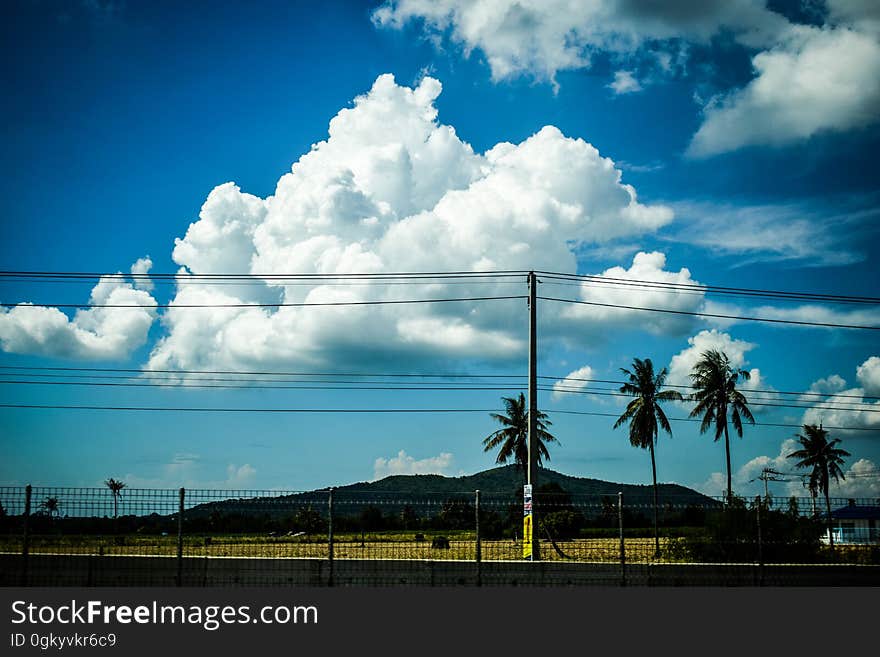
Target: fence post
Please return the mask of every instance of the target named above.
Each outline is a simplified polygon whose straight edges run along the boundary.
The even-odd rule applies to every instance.
[[[334,566],[333,523],[333,487],[330,487],[328,495],[328,581],[328,586],[331,587],[334,585]]]
[[[759,586],[763,586],[764,578],[764,567],[763,550],[762,537],[761,510],[762,502],[760,496],[756,496],[755,501],[757,532],[757,545],[758,567],[758,582]]]
[[[621,575],[621,586],[626,586],[626,569],[625,546],[624,536],[623,515],[623,492],[618,492],[618,510],[619,532],[620,569]]]
[[[478,488],[475,492],[475,517],[476,543],[475,548],[476,570],[477,578],[476,585],[481,587],[481,563],[482,559],[481,546],[480,519],[480,491]]]
[[[22,586],[28,586],[29,538],[29,521],[31,510],[32,487],[29,483],[25,488],[25,503],[23,515],[23,532],[22,555],[22,565],[21,580]]]
[[[182,486],[179,490],[178,532],[177,541],[177,569],[176,584],[178,587],[182,586],[183,547],[183,518],[185,498],[185,490]]]

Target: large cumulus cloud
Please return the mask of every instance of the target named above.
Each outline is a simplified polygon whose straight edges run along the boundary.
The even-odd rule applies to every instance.
[[[440,82],[426,76],[414,89],[398,85],[391,75],[381,75],[369,91],[331,119],[328,139],[314,145],[278,182],[274,195],[263,199],[245,193],[230,182],[211,191],[199,217],[175,243],[173,258],[181,267],[177,294],[162,320],[168,332],[151,353],[148,369],[196,369],[209,366],[245,367],[277,363],[330,368],[339,358],[360,363],[392,357],[505,359],[521,353],[524,338],[522,301],[399,306],[280,308],[181,308],[185,305],[268,302],[305,303],[524,294],[524,281],[501,283],[433,282],[422,285],[379,285],[367,281],[315,284],[280,282],[269,277],[284,273],[360,273],[545,269],[576,272],[575,247],[653,232],[673,219],[669,207],[641,203],[614,164],[584,140],[571,138],[549,125],[519,144],[501,143],[480,155],[438,119],[434,102],[441,90]],[[663,254],[639,254],[626,276],[690,281],[689,272],[665,273]],[[212,285],[190,278],[191,274],[245,272],[264,276],[265,285],[244,286]],[[547,307],[542,313],[553,327],[587,319],[587,313]],[[609,299],[608,293],[583,288],[581,297]],[[632,298],[625,290],[616,290],[617,300]],[[687,305],[699,304],[699,297],[688,297]]]

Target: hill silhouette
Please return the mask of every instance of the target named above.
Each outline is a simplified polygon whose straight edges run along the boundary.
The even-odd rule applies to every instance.
[[[521,491],[524,480],[524,473],[514,465],[507,465],[460,477],[449,477],[441,475],[392,475],[373,482],[361,482],[334,488],[334,496],[341,498],[347,495],[382,494],[394,493],[421,496],[472,494],[476,489],[489,496],[515,496]],[[598,498],[617,495],[622,491],[626,504],[638,504],[653,503],[653,487],[649,485],[618,483],[590,478],[575,477],[544,468],[539,468],[537,476],[538,487],[548,484],[556,484],[578,501],[596,501],[582,498]],[[677,484],[658,484],[658,496],[661,504],[712,506],[717,501],[694,490]]]
[[[481,490],[481,498],[487,504],[521,504],[524,473],[514,465],[507,465],[465,476],[453,477],[432,474],[420,475],[393,475],[375,481],[354,483],[333,488],[336,513],[340,515],[358,513],[366,506],[375,506],[391,512],[412,503],[473,502],[475,490]],[[653,505],[653,489],[651,485],[627,484],[567,475],[542,467],[537,474],[538,490],[545,485],[556,485],[571,496],[573,504],[598,505],[610,498],[616,503],[618,493],[623,493],[626,506]],[[188,517],[197,517],[203,514],[231,512],[241,514],[261,513],[280,514],[285,506],[314,505],[317,509],[326,507],[328,487],[311,491],[282,496],[258,498],[219,500],[197,505],[187,511]],[[711,507],[721,504],[717,501],[694,490],[677,484],[658,484],[658,497],[660,505]]]

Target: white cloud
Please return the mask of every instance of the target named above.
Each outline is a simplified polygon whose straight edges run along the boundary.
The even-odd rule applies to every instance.
[[[196,453],[175,453],[167,462],[160,465],[157,471],[147,476],[131,473],[126,474],[123,479],[129,488],[176,488],[182,486],[191,489],[240,489],[252,486],[258,470],[249,464],[228,464],[222,475],[206,465],[201,455]]]
[[[841,376],[834,374],[828,377],[820,379],[812,383],[809,389],[809,392],[822,394],[840,392],[844,390],[846,386],[846,381]]]
[[[615,71],[614,80],[608,86],[618,95],[638,92],[643,89],[642,85],[634,76],[632,71],[624,70]]]
[[[772,407],[762,406],[763,402],[774,403],[779,398],[774,389],[766,380],[759,368],[749,368],[746,354],[759,345],[732,338],[728,333],[714,329],[701,331],[688,339],[689,346],[673,356],[668,367],[667,386],[691,386],[692,382],[690,375],[694,367],[705,351],[714,349],[726,354],[732,368],[746,370],[751,377],[747,380],[740,378],[736,387],[744,393],[749,403],[749,408],[753,415],[757,415]],[[692,408],[692,402],[684,401],[679,404],[688,409]],[[690,390],[679,388],[686,398]],[[762,391],[757,393],[749,391]]]
[[[857,252],[857,246],[848,244],[857,229],[857,224],[871,218],[877,211],[858,211],[843,213],[810,208],[798,203],[787,203],[760,205],[736,205],[702,202],[681,202],[672,205],[680,228],[672,237],[677,241],[697,245],[721,254],[743,256],[740,261],[743,265],[758,261],[776,261],[797,260],[812,266],[844,265],[863,260],[864,254]]]
[[[0,347],[7,352],[62,358],[87,359],[122,359],[146,342],[148,332],[156,316],[156,301],[147,291],[134,289],[133,285],[115,277],[102,277],[91,292],[88,304],[134,306],[130,307],[100,307],[77,310],[72,319],[57,308],[34,306],[28,303],[22,303],[8,308],[0,306]]]
[[[880,19],[873,0],[831,0],[825,24],[818,26],[796,24],[768,9],[765,0],[717,0],[686,2],[639,2],[635,0],[592,2],[497,0],[388,0],[372,14],[375,25],[398,29],[414,23],[440,47],[446,39],[461,47],[467,57],[475,50],[483,52],[495,81],[526,75],[555,84],[558,71],[588,68],[595,53],[606,53],[615,64],[654,66],[648,77],[664,76],[679,68],[688,44],[706,44],[717,34],[727,35],[754,54],[752,61],[755,76],[745,87],[713,99],[705,109],[704,120],[687,151],[691,156],[704,157],[754,144],[788,144],[825,131],[844,131],[874,123],[880,113]],[[620,92],[637,91],[638,84],[627,69],[620,69],[609,86]]]
[[[880,396],[880,357],[872,356],[857,368],[857,378],[868,396]]]
[[[668,57],[657,57],[660,68],[681,47],[675,43],[679,38],[704,43],[723,29],[735,34],[741,42],[752,45],[768,44],[787,23],[784,18],[766,9],[760,0],[709,0],[700,2],[654,3],[621,0],[614,2],[569,2],[565,0],[544,0],[538,3],[512,0],[390,0],[373,12],[373,21],[380,26],[399,29],[409,23],[416,23],[439,44],[445,36],[462,47],[466,55],[477,49],[482,51],[491,69],[493,79],[500,80],[524,74],[543,80],[554,80],[556,72],[589,67],[591,51],[604,51],[621,55],[634,53],[649,42]]]
[[[228,487],[235,488],[248,485],[252,483],[256,475],[257,470],[249,464],[244,464],[240,466],[233,464],[229,464],[227,468],[227,477],[224,484]]]
[[[806,139],[818,133],[830,131],[843,131],[866,126],[877,121],[880,114],[880,44],[875,36],[844,27],[824,28],[800,26],[791,29],[787,38],[777,46],[754,56],[752,62],[756,77],[741,89],[707,107],[703,123],[693,138],[687,153],[697,157],[709,156],[756,144],[783,145]]]
[[[809,497],[809,491],[803,484],[803,479],[796,474],[808,475],[810,469],[800,469],[796,467],[796,459],[789,458],[790,454],[801,447],[797,440],[790,438],[781,443],[779,453],[772,457],[764,455],[753,458],[734,473],[733,480],[734,491],[739,495],[749,497],[764,493],[764,483],[758,479],[764,469],[768,469],[785,474],[795,474],[782,481],[769,481],[769,491],[773,497]],[[872,460],[862,458],[844,467],[844,478],[837,484],[833,479],[830,483],[829,496],[833,498],[838,497],[870,498],[880,496],[880,469]],[[696,488],[710,495],[721,495],[726,482],[721,472],[712,474],[708,480]],[[807,507],[801,506],[801,510],[805,511]]]
[[[828,427],[846,427],[854,430],[840,429],[831,430],[832,434],[849,435],[860,435],[864,433],[862,429],[880,429],[880,400],[873,399],[880,391],[876,388],[880,358],[872,355],[857,368],[857,378],[863,387],[846,388],[845,380],[837,374],[815,381],[810,388],[810,392],[819,392],[832,395],[817,401],[816,397],[807,395],[800,398],[802,402],[813,404],[813,407],[806,410],[802,418],[802,424],[822,424]]]
[[[734,477],[735,484],[743,485],[752,484],[749,490],[754,493],[760,487],[763,494],[763,483],[753,481],[761,474],[764,469],[770,469],[780,472],[791,472],[794,467],[794,460],[787,457],[801,447],[793,437],[782,442],[778,455],[771,457],[763,455],[752,459],[738,469]],[[797,487],[803,492],[801,485],[797,483]],[[786,494],[800,494],[796,492],[790,492]]]
[[[154,289],[154,285],[150,279],[143,277],[149,272],[153,265],[151,258],[148,256],[138,259],[131,267],[130,270],[133,277],[133,284],[135,288],[150,292]]]
[[[756,306],[747,313],[761,318],[778,319],[787,321],[832,324],[848,326],[880,326],[880,311],[871,308],[846,311],[837,310],[831,307],[814,304],[805,304],[788,308],[776,306]]]
[[[845,478],[838,483],[832,480],[829,489],[829,495],[833,497],[864,498],[880,498],[880,467],[874,462],[868,459],[863,458],[856,461],[844,472]]]
[[[688,347],[672,357],[669,367],[668,384],[689,386],[691,383],[690,374],[704,352],[713,349],[724,352],[728,356],[731,367],[738,369],[746,369],[747,363],[746,354],[757,346],[756,344],[732,338],[729,334],[715,329],[701,331],[693,337],[688,338]],[[749,370],[752,378],[748,381],[742,381],[738,386],[745,389],[763,389],[764,382],[758,369]]]
[[[735,319],[741,317],[771,320],[763,325],[771,325],[773,320],[789,322],[788,329],[804,328],[819,329],[828,331],[846,327],[880,326],[880,311],[869,307],[851,310],[839,310],[830,306],[823,306],[811,303],[787,307],[766,305],[745,307],[734,304],[709,300],[702,305],[702,312],[719,315],[723,317],[706,317],[705,321],[714,327],[727,328],[747,321],[751,324],[751,320]]]
[[[562,399],[571,395],[571,393],[585,390],[591,384],[584,379],[592,379],[594,376],[594,371],[590,366],[586,365],[571,372],[563,379],[554,383],[552,396],[554,400]]]
[[[434,102],[442,90],[439,81],[425,76],[414,89],[397,85],[391,75],[381,75],[369,92],[331,119],[328,139],[314,145],[278,182],[274,195],[264,199],[243,193],[232,182],[217,187],[209,194],[198,219],[175,244],[173,259],[182,266],[177,293],[162,321],[168,333],[152,351],[147,369],[247,368],[265,366],[333,367],[333,363],[393,358],[400,362],[467,356],[493,360],[515,357],[523,348],[521,301],[398,306],[188,309],[179,305],[283,301],[287,303],[507,295],[516,289],[507,284],[381,286],[372,284],[217,286],[187,279],[189,273],[249,272],[258,274],[527,269],[577,270],[576,248],[647,234],[672,221],[673,214],[666,206],[642,204],[613,163],[585,141],[566,137],[549,125],[519,144],[501,143],[479,155],[448,126],[439,122]],[[688,272],[663,273],[663,254],[637,256],[632,274],[690,280]],[[566,314],[547,305],[541,316],[552,325],[577,325],[588,313]],[[658,331],[669,322],[653,322]]]
[[[380,457],[374,461],[374,481],[392,475],[432,474],[446,474],[453,465],[453,454],[444,452],[438,455],[418,460],[407,454],[404,450],[400,450],[396,456],[388,459]]]
[[[666,256],[659,252],[639,252],[633,258],[631,266],[627,269],[617,266],[604,270],[600,275],[607,278],[619,279],[619,283],[602,283],[584,282],[579,289],[578,298],[586,303],[603,305],[570,305],[562,307],[559,325],[569,331],[576,329],[581,332],[590,330],[593,335],[599,330],[634,327],[657,334],[681,335],[691,330],[696,320],[692,316],[669,313],[647,313],[643,311],[608,306],[622,305],[638,308],[659,308],[685,312],[698,312],[705,301],[701,290],[682,294],[656,287],[634,287],[625,283],[632,281],[686,285],[699,285],[687,268],[681,268],[678,272],[666,270]],[[545,310],[551,302],[543,302]]]
[[[713,497],[722,497],[726,488],[726,478],[722,472],[712,472],[706,481],[694,485],[693,487],[698,491],[706,495]]]

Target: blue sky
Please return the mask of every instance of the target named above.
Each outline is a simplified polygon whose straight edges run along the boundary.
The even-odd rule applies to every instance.
[[[679,3],[664,12],[623,2],[566,14],[547,2],[527,10],[504,2],[279,3],[33,2],[7,4],[3,27],[1,192],[7,200],[0,251],[2,270],[123,272],[149,255],[152,273],[332,272],[479,269],[487,257],[497,269],[537,269],[716,285],[877,296],[880,172],[873,162],[880,139],[880,17],[871,2]],[[152,301],[228,298],[239,290],[198,285],[108,288],[100,293],[144,308],[84,318],[12,311],[14,303],[86,303],[94,282],[54,284],[3,281],[0,291],[0,366],[218,370],[525,374],[525,305],[518,300],[407,312],[308,309],[254,317],[151,309]],[[391,472],[472,473],[494,464],[479,442],[494,426],[487,413],[436,415],[241,415],[0,409],[0,482],[95,486],[110,475],[135,485],[300,489],[365,480]],[[795,424],[818,418],[860,429],[840,432],[858,474],[880,464],[880,352],[874,332],[619,314],[606,316],[588,306],[573,314],[541,302],[541,372],[560,377],[615,379],[634,357],[649,357],[678,381],[701,348],[724,346],[760,389],[841,393],[863,401],[854,412],[764,407],[758,421]],[[435,392],[139,389],[4,384],[1,403],[163,406],[377,408],[497,408],[503,391]],[[560,442],[549,465],[567,474],[630,482],[650,481],[649,459],[604,417],[553,415],[553,409],[619,413],[622,404],[610,397],[541,394]],[[685,310],[880,325],[877,306],[805,308],[803,303],[555,288],[544,291],[633,305],[652,303]],[[724,448],[682,422],[658,447],[658,478],[718,493]],[[753,427],[732,446],[736,489],[753,492],[761,466],[783,467],[793,428]],[[310,299],[394,297],[401,288],[312,290]],[[309,294],[304,288],[241,290],[244,302]],[[840,494],[880,496],[877,478],[852,477]],[[412,288],[406,292],[431,298],[435,291]]]

